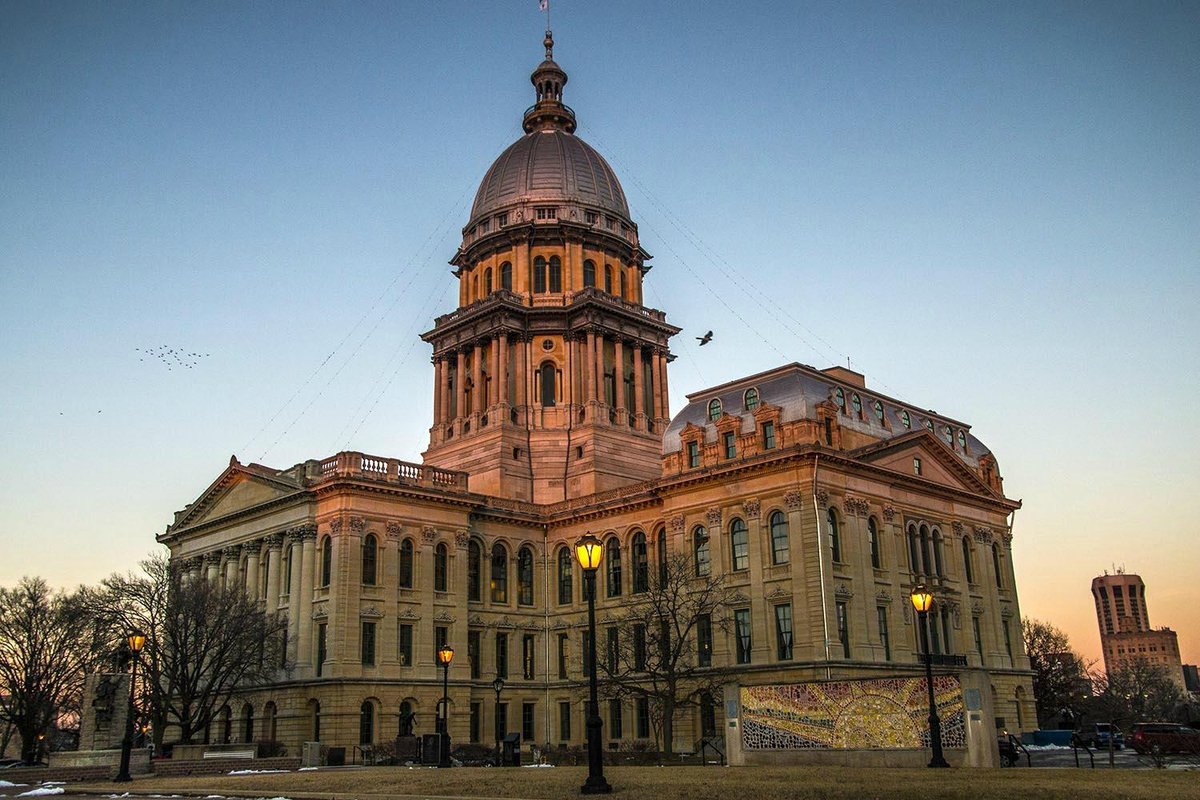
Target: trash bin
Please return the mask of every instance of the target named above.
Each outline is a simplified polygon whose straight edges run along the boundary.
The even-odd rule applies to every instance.
[[[503,740],[502,745],[502,766],[508,766],[519,767],[521,764],[521,734],[513,732],[506,735]]]

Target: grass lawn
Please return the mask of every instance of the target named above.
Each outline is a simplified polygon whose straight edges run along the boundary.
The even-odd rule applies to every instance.
[[[610,767],[605,775],[614,787],[614,797],[626,800],[691,800],[705,797],[738,800],[772,800],[786,798],[844,798],[856,800],[937,800],[943,798],[994,800],[1141,798],[1148,800],[1200,800],[1200,771],[1073,769],[940,770],[826,767],[755,767],[725,768],[715,767]],[[429,768],[377,767],[250,775],[139,779],[129,788],[137,792],[177,793],[203,796],[316,798],[330,800],[391,796],[556,799],[576,797],[587,768],[575,767],[502,769],[478,768],[433,769]]]

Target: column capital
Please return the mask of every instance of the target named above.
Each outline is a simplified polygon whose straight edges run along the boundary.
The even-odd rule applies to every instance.
[[[256,555],[260,552],[262,544],[262,539],[255,539],[242,543],[241,548],[242,552],[249,554]]]
[[[282,547],[284,541],[285,535],[283,532],[276,532],[265,537],[266,544],[271,549],[278,549]]]

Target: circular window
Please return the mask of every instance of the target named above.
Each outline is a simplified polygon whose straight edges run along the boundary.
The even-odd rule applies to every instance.
[[[553,340],[549,339],[544,339],[541,344],[544,350],[549,351],[554,349],[554,344]]]

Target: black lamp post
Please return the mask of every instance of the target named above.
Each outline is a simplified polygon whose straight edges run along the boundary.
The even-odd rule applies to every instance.
[[[450,750],[450,738],[448,728],[448,670],[454,655],[453,649],[448,645],[442,645],[437,652],[437,658],[443,669],[443,687],[442,710],[440,721],[439,757],[438,768],[447,768],[451,766],[449,748]]]
[[[130,773],[130,762],[134,731],[136,671],[139,655],[145,644],[146,638],[144,633],[136,629],[129,634],[127,639],[131,654],[131,677],[125,730],[122,742],[119,771],[114,780],[118,782],[128,782],[132,780]]]
[[[612,787],[603,776],[603,759],[601,739],[602,721],[599,714],[598,699],[595,615],[595,576],[603,556],[603,546],[600,539],[588,533],[575,544],[576,557],[584,572],[584,584],[588,602],[588,665],[590,689],[590,701],[586,725],[589,773],[586,781],[581,787],[581,794],[611,793]]]
[[[943,756],[939,716],[937,712],[932,674],[932,659],[929,646],[928,613],[934,598],[932,593],[924,584],[913,587],[911,601],[918,614],[924,655],[929,707],[929,724],[932,755],[928,768],[946,768],[950,766]]]
[[[502,678],[498,677],[492,681],[492,687],[496,695],[495,708],[495,744],[496,748],[495,759],[495,763],[497,767],[501,766],[501,746],[502,732],[500,722],[500,704],[501,694],[504,687],[504,682]]]

